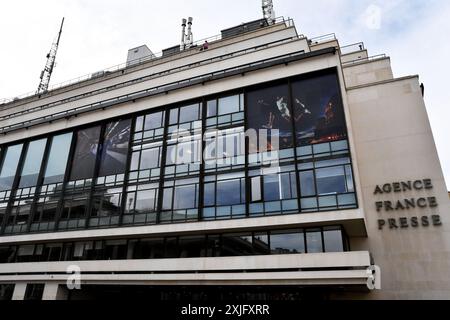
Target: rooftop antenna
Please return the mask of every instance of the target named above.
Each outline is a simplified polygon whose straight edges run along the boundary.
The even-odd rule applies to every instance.
[[[262,0],[262,4],[263,16],[268,22],[270,24],[274,24],[276,19],[275,18],[275,14],[273,6],[273,1],[271,0]]]
[[[182,51],[189,48],[193,45],[193,41],[192,24],[193,19],[194,18],[190,17],[186,20],[187,19],[182,19],[182,37],[181,41],[180,50]],[[187,34],[186,31],[186,22],[187,24]]]
[[[40,78],[41,79],[36,93],[39,94],[43,93],[47,91],[49,86],[51,76],[55,65],[55,61],[60,39],[62,32],[64,21],[64,17],[63,17],[57,39],[57,41],[52,44],[50,51],[47,55],[47,61],[44,69],[41,73]]]
[[[185,35],[186,24],[187,20],[183,18],[182,21],[182,31],[181,42],[180,49],[181,51],[185,49],[186,33]]]

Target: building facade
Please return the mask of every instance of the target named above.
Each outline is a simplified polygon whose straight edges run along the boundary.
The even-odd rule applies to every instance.
[[[225,298],[235,296],[268,299],[317,297],[327,299],[450,299],[450,257],[449,200],[417,75],[395,79],[387,55],[370,56],[362,44],[341,47],[334,35],[311,39],[298,34],[291,20],[278,19],[274,24],[261,20],[222,31],[222,35],[207,45],[184,49],[170,48],[161,55],[151,55],[60,88],[0,105],[0,296],[4,299],[86,299],[125,294],[132,296],[153,295],[162,299],[178,299],[183,292],[195,297]]]

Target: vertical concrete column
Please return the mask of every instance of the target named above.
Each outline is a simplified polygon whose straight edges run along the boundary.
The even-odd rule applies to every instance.
[[[50,282],[45,284],[42,300],[66,300],[68,295],[67,290],[64,286],[57,283]]]
[[[14,289],[12,300],[24,300],[26,291],[27,283],[16,283]]]

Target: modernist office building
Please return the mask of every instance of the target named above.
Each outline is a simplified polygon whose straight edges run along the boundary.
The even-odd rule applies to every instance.
[[[341,47],[334,35],[311,39],[298,34],[291,20],[277,19],[275,23],[259,20],[222,31],[222,35],[208,42],[210,46],[172,47],[155,56],[145,46],[130,50],[127,64],[45,92],[0,104],[0,296],[4,299],[74,299],[127,296],[149,296],[164,299],[180,298],[184,293],[200,299],[237,297],[266,299],[327,298],[389,299],[406,298],[450,298],[450,211],[449,200],[424,103],[418,76],[394,78],[387,55],[370,56],[362,44]],[[80,290],[68,290],[66,282],[82,285]],[[377,290],[368,290],[373,283]]]

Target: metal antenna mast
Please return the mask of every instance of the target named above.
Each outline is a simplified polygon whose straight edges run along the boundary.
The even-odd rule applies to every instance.
[[[263,14],[264,18],[267,20],[269,24],[274,24],[276,19],[275,16],[275,14],[273,6],[273,1],[271,0],[262,0],[262,4]]]
[[[61,35],[64,22],[64,18],[63,17],[61,24],[61,25],[57,39],[57,41],[53,43],[49,53],[47,55],[47,61],[44,69],[41,73],[40,78],[41,79],[36,93],[38,94],[43,93],[47,91],[49,86],[51,76],[55,65],[55,61]]]

